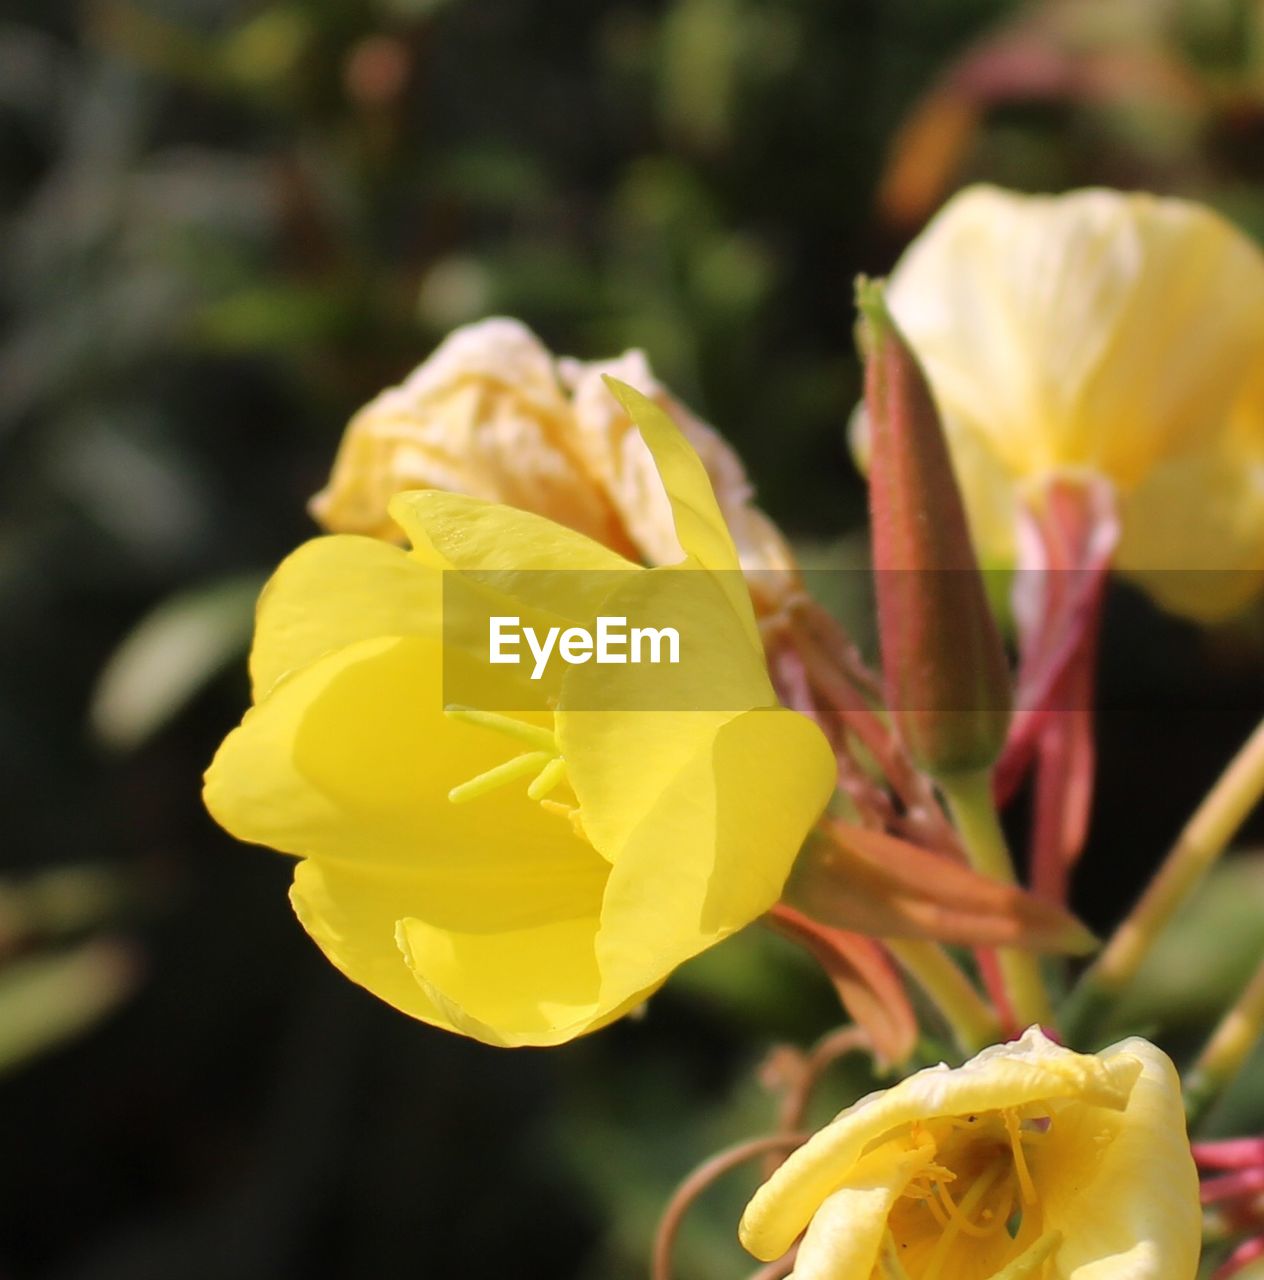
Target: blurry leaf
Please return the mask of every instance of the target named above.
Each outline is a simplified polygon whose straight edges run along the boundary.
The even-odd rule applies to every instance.
[[[1207,881],[1163,934],[1117,1010],[1112,1025],[1123,1029],[1148,1024],[1167,1026],[1207,1026],[1229,1005],[1249,976],[1264,950],[1264,854],[1258,853],[1231,858],[1214,869]]]
[[[312,35],[310,18],[296,7],[276,6],[264,10],[229,35],[220,51],[223,67],[232,77],[245,85],[271,88],[293,72],[309,45]]]
[[[214,66],[213,48],[208,40],[196,32],[156,16],[143,6],[123,0],[98,0],[87,8],[87,30],[94,43],[125,60],[175,79],[197,83],[210,79]]]
[[[104,743],[118,750],[134,749],[176,715],[200,688],[246,648],[253,622],[254,605],[263,582],[257,575],[243,575],[206,584],[169,599],[144,618],[114,652],[99,677],[88,714],[94,734]]]
[[[662,35],[662,111],[670,127],[692,145],[705,149],[717,149],[728,143],[732,133],[744,16],[735,0],[679,0],[666,19]]]
[[[763,245],[751,237],[734,234],[707,240],[692,262],[692,282],[697,293],[721,316],[739,316],[753,311],[765,301],[774,279],[774,267]]]
[[[55,101],[54,78],[61,70],[62,55],[57,43],[49,36],[32,28],[9,26],[0,31],[0,104],[30,113],[33,120],[50,109],[51,103]]]
[[[393,16],[408,19],[428,18],[448,7],[455,7],[461,0],[377,0],[377,6],[385,16]]]
[[[687,1001],[706,1016],[722,1018],[733,1023],[746,1036],[811,1039],[839,1018],[836,991],[805,952],[768,929],[752,927],[727,940],[723,946],[708,949],[679,969],[673,977],[672,990],[674,998]]]
[[[0,1071],[7,1070],[83,1031],[115,1007],[133,990],[140,972],[132,949],[117,940],[94,940],[64,953],[32,957],[10,964],[0,971]]]
[[[59,939],[102,923],[115,912],[122,900],[118,877],[103,867],[87,865],[61,868],[36,875],[21,883],[0,882],[0,957],[33,938]]]
[[[347,315],[344,299],[329,287],[309,288],[279,285],[261,285],[241,290],[206,306],[199,316],[198,334],[212,346],[228,350],[270,349],[303,346],[316,339],[329,337],[343,329]]]

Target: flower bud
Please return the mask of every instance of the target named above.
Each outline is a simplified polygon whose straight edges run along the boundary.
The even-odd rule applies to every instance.
[[[857,284],[861,342],[866,361],[865,396],[870,433],[870,503],[878,615],[887,703],[912,756],[929,773],[938,776],[979,770],[993,764],[1005,740],[1011,705],[1010,679],[1000,637],[988,604],[940,420],[925,375],[886,307],[882,284],[862,280]]]

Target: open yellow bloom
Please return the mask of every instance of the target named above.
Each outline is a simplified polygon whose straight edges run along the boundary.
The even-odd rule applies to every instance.
[[[1164,1054],[1143,1039],[1129,1039],[1096,1055],[1081,1055],[1057,1046],[1034,1027],[1018,1042],[990,1047],[959,1068],[933,1067],[854,1104],[791,1156],[753,1198],[741,1224],[742,1243],[760,1259],[779,1258],[806,1228],[794,1270],[795,1280],[1010,1280],[1040,1276],[1065,1280],[1193,1280],[1201,1241],[1199,1194],[1175,1069]]]
[[[1235,608],[1264,574],[1264,491],[1257,474],[1264,447],[1264,414],[1247,384],[1264,363],[1264,256],[1242,233],[1210,210],[1186,201],[1092,189],[1058,197],[1027,197],[975,186],[952,199],[906,252],[888,285],[889,306],[926,369],[940,407],[977,539],[987,561],[1000,564],[1013,559],[1016,502],[1039,504],[1039,489],[1052,478],[1100,476],[1114,487],[1124,527],[1116,567],[1137,576],[1166,605],[1197,616],[1214,616]],[[1247,477],[1254,457],[1257,479]]]
[[[468,494],[542,514],[630,557],[649,564],[671,565],[682,558],[667,496],[650,453],[626,410],[605,390],[604,375],[632,385],[670,414],[702,461],[746,570],[793,569],[793,556],[777,528],[753,503],[753,492],[740,460],[719,434],[673,398],[655,378],[643,353],[631,350],[613,361],[591,362],[554,357],[528,328],[512,318],[492,318],[456,329],[401,385],[384,391],[354,417],[343,440],[328,486],[312,500],[313,513],[327,529],[395,539],[399,532],[388,514],[389,499],[400,491],[430,487]]]
[[[300,921],[331,961],[349,977],[411,1016],[499,1045],[554,1044],[601,1026],[636,1006],[683,961],[750,922],[775,903],[801,843],[831,794],[836,764],[822,734],[808,719],[777,706],[733,545],[700,461],[661,410],[628,388],[618,390],[657,460],[685,556],[677,566],[644,570],[583,535],[532,514],[434,490],[398,495],[389,504],[412,549],[349,534],[315,539],[282,564],[260,601],[251,665],[255,705],[224,743],[207,773],[205,798],[212,815],[234,835],[299,856],[291,897]],[[616,667],[566,666],[522,712],[446,706],[454,681],[486,673],[486,633],[470,625],[486,615],[453,610],[444,574],[478,594],[488,612],[586,625],[598,614],[638,618],[663,601],[685,620],[681,667]],[[514,706],[524,685],[498,686]]]

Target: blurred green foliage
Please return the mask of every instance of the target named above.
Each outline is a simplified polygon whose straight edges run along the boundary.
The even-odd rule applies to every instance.
[[[955,65],[1034,12],[1081,66],[1101,49],[1161,55],[1202,92],[1188,111],[1168,95],[993,97],[938,162],[946,186],[974,175],[1032,187],[1134,180],[1205,195],[1264,228],[1259,9],[1238,0],[1022,8],[1003,0],[226,0],[9,0],[0,23],[0,755],[7,827],[0,863],[0,1096],[8,1156],[0,1176],[0,1272],[18,1278],[367,1276],[396,1271],[605,1279],[643,1275],[649,1228],[671,1185],[714,1147],[766,1127],[773,1107],[752,1076],[773,1038],[807,1044],[838,1019],[829,987],[780,942],[753,932],[696,963],[637,1021],[556,1053],[498,1053],[410,1024],[333,975],[287,915],[285,860],[231,844],[200,812],[196,778],[247,698],[240,662],[254,582],[312,528],[303,512],[352,410],[416,363],[451,326],[497,311],[521,316],[556,350],[593,358],[642,345],[665,380],[737,443],[773,516],[814,545],[812,564],[859,563],[864,499],[842,436],[859,384],[851,340],[851,277],[885,270],[917,227],[882,204],[905,117]],[[1100,929],[1114,917],[1259,708],[1259,629],[1202,636],[1123,594],[1107,624],[1102,801],[1079,893],[1084,912]],[[743,1274],[731,1224],[753,1173],[710,1196],[682,1239],[682,1273],[699,1280]],[[870,1082],[841,1067],[821,1105],[841,1104]]]

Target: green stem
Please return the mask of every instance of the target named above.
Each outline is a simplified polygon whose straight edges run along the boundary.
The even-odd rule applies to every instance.
[[[947,951],[939,943],[910,939],[884,939],[885,945],[909,974],[948,1024],[960,1049],[967,1054],[972,1054],[999,1039],[1000,1027],[997,1017]]]
[[[975,870],[1003,883],[1013,885],[1017,883],[1012,861],[993,799],[990,772],[983,771],[940,777],[938,781],[959,834],[968,859]],[[1054,1027],[1054,1016],[1036,958],[1031,953],[1007,947],[997,953],[1005,988],[1015,1017],[1023,1027],[1033,1024]]]
[[[1247,816],[1264,795],[1264,722],[1260,723],[1196,810],[1137,904],[1117,929],[1095,963],[1083,974],[1063,1013],[1067,1031],[1089,1035],[1118,993],[1132,980],[1158,936],[1221,855]]]
[[[1187,1075],[1185,1098],[1189,1125],[1192,1130],[1218,1096],[1235,1078],[1264,1032],[1264,957],[1235,1003],[1225,1014]]]

